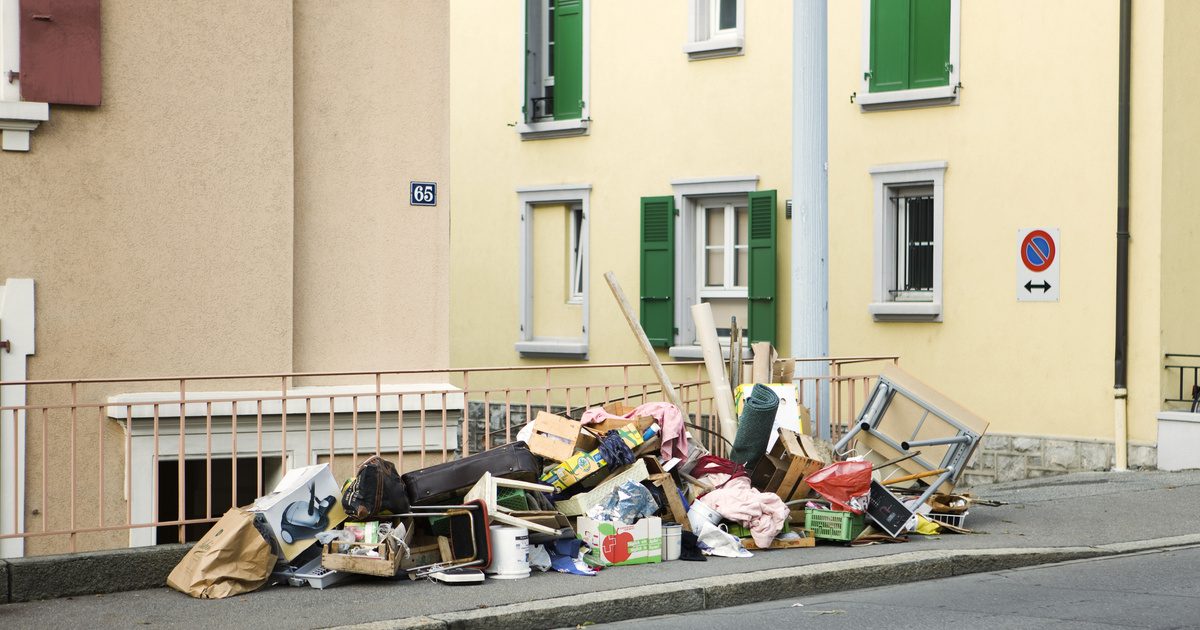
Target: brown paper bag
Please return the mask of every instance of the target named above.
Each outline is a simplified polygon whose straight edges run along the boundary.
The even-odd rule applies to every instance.
[[[276,561],[268,543],[254,526],[254,514],[241,508],[232,508],[222,517],[187,554],[168,576],[166,585],[196,598],[223,598],[255,590],[265,584]]]

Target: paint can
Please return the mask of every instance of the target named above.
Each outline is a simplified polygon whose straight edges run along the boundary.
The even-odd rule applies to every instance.
[[[667,561],[678,560],[681,554],[681,542],[682,526],[677,524],[671,525],[663,525],[662,529],[663,533],[662,541],[662,560]]]
[[[486,572],[492,579],[517,579],[529,577],[530,571],[528,558],[529,548],[528,530],[520,527],[507,527],[493,524],[490,528],[492,551],[492,561]]]
[[[701,528],[700,523],[707,522],[717,526],[721,522],[722,518],[721,514],[711,507],[698,500],[693,502],[688,512],[688,518],[693,531],[699,531]]]

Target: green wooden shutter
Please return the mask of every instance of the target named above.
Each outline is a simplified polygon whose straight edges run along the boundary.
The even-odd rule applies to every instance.
[[[554,15],[555,40],[554,45],[554,101],[553,112],[555,120],[566,119],[579,119],[582,114],[583,34],[583,0],[556,0]]]
[[[871,92],[882,92],[909,89],[910,42],[911,38],[910,25],[912,0],[871,0],[870,67],[869,87]]]
[[[914,89],[949,85],[950,19],[950,0],[912,0],[912,35],[910,49],[910,87]]]
[[[777,195],[775,190],[749,192],[749,267],[748,312],[750,342],[767,341],[776,344],[777,321],[776,302],[776,209]]]
[[[675,251],[675,205],[673,196],[660,196],[641,198],[641,324],[651,344],[657,347],[669,347],[674,341],[674,302],[675,290],[674,273]]]

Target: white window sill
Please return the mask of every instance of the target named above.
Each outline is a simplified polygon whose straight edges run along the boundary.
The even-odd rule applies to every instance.
[[[958,100],[957,87],[953,85],[932,88],[916,89],[869,93],[865,91],[856,95],[856,101],[863,111],[874,111],[957,104]]]
[[[47,103],[39,103],[16,101],[0,101],[0,148],[5,151],[30,151],[30,134],[43,122],[49,120],[49,108]]]
[[[742,37],[732,36],[722,36],[694,42],[689,42],[683,46],[683,50],[688,56],[690,61],[723,57],[743,55],[744,41]]]
[[[588,352],[588,344],[578,340],[566,339],[535,339],[526,341],[520,341],[515,344],[515,348],[520,354],[522,358],[551,357],[568,357],[586,359]]]
[[[869,304],[868,310],[876,322],[900,321],[923,322],[942,322],[942,306],[940,302],[877,302]]]
[[[534,140],[555,138],[587,135],[589,128],[590,118],[561,120],[527,123],[517,123],[516,130],[521,136],[522,140]]]
[[[700,345],[691,345],[689,346],[671,346],[668,351],[668,355],[673,359],[684,360],[703,359],[703,351]],[[753,358],[753,353],[749,346],[744,345],[742,348],[742,358],[747,360]],[[729,360],[729,346],[722,344],[722,356],[725,360]]]

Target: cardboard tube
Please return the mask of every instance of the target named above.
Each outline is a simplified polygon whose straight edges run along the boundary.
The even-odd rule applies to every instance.
[[[732,394],[725,371],[722,353],[712,316],[711,306],[707,303],[699,303],[691,307],[692,315],[696,326],[697,336],[702,349],[707,371],[713,392],[714,406],[716,407],[723,437],[732,445],[737,434],[737,423],[734,414],[734,406]]]

